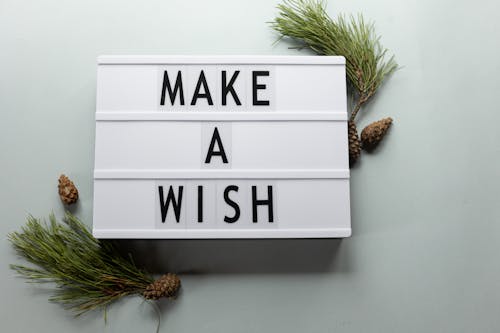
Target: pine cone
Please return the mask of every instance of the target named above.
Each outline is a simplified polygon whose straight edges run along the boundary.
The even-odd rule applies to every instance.
[[[361,146],[360,141],[355,123],[354,122],[354,121],[349,120],[348,123],[348,132],[349,154],[349,166],[352,167],[356,162],[360,156],[361,152]]]
[[[361,140],[363,149],[370,151],[374,149],[378,145],[385,135],[392,123],[392,118],[388,117],[370,124],[363,129],[361,133]]]
[[[180,287],[181,283],[179,277],[175,274],[169,273],[164,275],[146,287],[146,289],[143,293],[143,297],[147,299],[157,300],[162,297],[171,297],[175,296]]]
[[[64,174],[59,177],[58,183],[59,181],[58,190],[59,196],[63,203],[68,205],[73,204],[78,200],[79,194],[78,196],[78,191],[76,187],[72,181],[66,176]]]

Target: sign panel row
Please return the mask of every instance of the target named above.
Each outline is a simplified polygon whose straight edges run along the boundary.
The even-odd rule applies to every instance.
[[[94,214],[100,218],[99,228],[94,230],[96,237],[147,238],[185,238],[187,231],[190,238],[228,238],[263,237],[258,231],[275,230],[268,236],[275,237],[298,237],[302,231],[306,237],[344,237],[350,235],[350,227],[344,223],[349,217],[349,198],[344,194],[349,192],[349,183],[347,179],[184,179],[136,179],[132,180],[114,179],[98,179],[95,183]],[[116,229],[116,221],[120,221],[120,229]],[[221,230],[233,231],[228,233],[220,233]],[[199,229],[203,229],[204,233],[195,233]],[[251,236],[245,234],[251,230]]]
[[[289,57],[298,59],[288,64],[279,61],[279,57],[268,57],[268,64],[246,64],[242,62],[257,59],[233,58],[214,58],[219,61],[234,62],[236,64],[202,64],[209,61],[194,57],[186,57],[177,60],[186,63],[181,65],[175,63],[165,64],[163,59],[146,61],[142,64],[122,58],[108,60],[104,57],[98,72],[99,89],[97,93],[97,112],[128,111],[144,112],[161,110],[180,111],[275,111],[279,112],[290,111],[325,111],[332,112],[345,110],[346,101],[345,89],[346,85],[343,58],[329,59],[313,59],[306,57]]]
[[[126,121],[102,121],[97,123],[95,159],[95,170],[112,169],[212,169],[216,168],[231,169],[344,169],[347,158],[347,152],[343,147],[347,145],[346,123],[342,121],[247,121],[225,122],[175,121],[136,122]]]

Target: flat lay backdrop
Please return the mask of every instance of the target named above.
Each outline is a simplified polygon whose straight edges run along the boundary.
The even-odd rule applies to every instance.
[[[500,143],[498,93],[500,86],[500,17],[498,1],[428,0],[339,0],[328,3],[328,12],[361,13],[373,20],[385,46],[395,53],[402,68],[387,82],[359,120],[359,127],[389,115],[396,121],[382,146],[372,155],[365,154],[351,173],[351,188],[353,237],[342,240],[121,241],[146,268],[158,273],[168,270],[180,273],[184,289],[177,300],[160,302],[163,332],[500,332]],[[56,192],[58,174],[67,173],[78,185],[82,199],[73,212],[91,225],[96,63],[99,54],[308,54],[289,49],[290,43],[273,44],[277,37],[265,23],[273,19],[277,0],[106,1],[0,0],[0,331],[9,332],[154,332],[156,325],[155,311],[138,297],[127,299],[110,308],[106,325],[100,312],[76,319],[56,305],[47,302],[48,288],[27,285],[7,268],[9,263],[19,262],[6,239],[6,233],[20,229],[29,213],[42,218],[52,211],[60,217],[64,211]]]

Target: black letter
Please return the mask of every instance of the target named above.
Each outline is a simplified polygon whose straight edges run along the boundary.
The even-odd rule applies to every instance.
[[[172,186],[170,186],[166,202],[164,201],[163,186],[159,186],[159,193],[160,205],[161,209],[162,223],[165,223],[169,206],[171,201],[172,201],[174,209],[175,217],[178,224],[179,222],[182,202],[183,186],[179,186],[179,200],[177,201],[173,192]]]
[[[229,84],[226,85],[226,76],[227,72],[226,71],[222,71],[222,105],[226,105],[226,101],[227,95],[230,92],[237,105],[241,105],[241,103],[233,87],[233,85],[237,77],[240,72],[241,71],[237,70],[230,79]]]
[[[257,197],[257,188],[256,186],[252,186],[252,204],[253,208],[252,209],[253,223],[257,223],[257,206],[260,205],[267,205],[268,207],[268,212],[269,222],[274,222],[273,217],[273,203],[272,190],[272,186],[267,186],[268,198],[267,200],[257,200],[256,195]]]
[[[203,186],[198,186],[198,223],[204,222],[203,221]]]
[[[260,100],[257,99],[257,90],[259,89],[263,89],[267,88],[265,84],[257,84],[257,77],[260,76],[269,76],[269,71],[252,71],[252,75],[253,95],[253,105],[269,105],[269,101],[268,100],[264,101]]]
[[[210,163],[212,156],[221,156],[223,161],[223,163],[228,163],[228,162],[220,136],[217,127],[215,127],[214,131],[207,154],[205,162],[206,164]],[[214,151],[214,148],[216,142],[219,148],[219,151]]]
[[[209,105],[213,105],[213,103],[208,86],[204,73],[204,71],[202,70],[199,77],[191,103],[191,105],[196,105],[197,99],[200,98],[206,98],[208,102]],[[203,86],[204,93],[200,95],[200,90],[202,84]]]
[[[175,99],[178,91],[180,91],[180,104],[184,106],[184,99],[182,82],[181,71],[178,71],[176,80],[174,88],[174,90],[172,91],[167,71],[164,71],[163,85],[162,87],[161,100],[160,105],[164,105],[165,103],[165,91],[167,88],[170,99],[172,106],[174,105]]]
[[[226,216],[224,217],[224,221],[228,223],[233,223],[237,221],[239,219],[240,215],[240,209],[238,204],[230,199],[229,196],[229,192],[232,191],[238,191],[238,186],[232,185],[231,185],[227,187],[226,188],[224,192],[224,199],[228,205],[229,204],[235,211],[235,215],[231,218],[230,218]]]

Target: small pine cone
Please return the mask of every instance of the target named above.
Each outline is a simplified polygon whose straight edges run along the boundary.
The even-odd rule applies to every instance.
[[[367,126],[362,130],[361,135],[361,140],[363,149],[370,151],[376,148],[385,135],[392,123],[392,118],[388,117],[372,123]]]
[[[73,204],[78,200],[79,194],[78,196],[78,191],[76,187],[72,181],[66,176],[64,174],[59,177],[58,183],[59,181],[58,190],[59,196],[63,203],[68,205]]]
[[[175,296],[180,287],[181,283],[179,278],[176,274],[168,273],[156,280],[152,283],[148,285],[143,293],[143,297],[147,299],[153,300],[157,300],[162,297],[171,297]]]
[[[350,120],[348,123],[348,132],[349,154],[349,166],[352,167],[356,162],[360,156],[361,152],[361,145],[356,126],[354,122]]]

